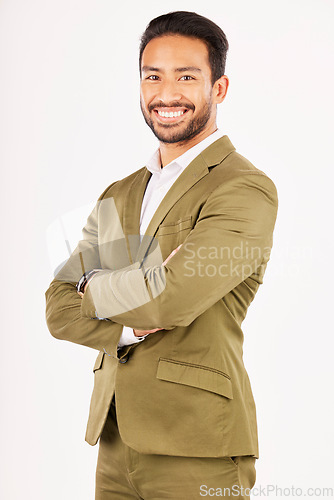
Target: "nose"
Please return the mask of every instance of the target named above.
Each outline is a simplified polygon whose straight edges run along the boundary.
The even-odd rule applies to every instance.
[[[159,87],[159,91],[156,97],[159,100],[165,104],[169,104],[173,102],[174,101],[179,101],[182,97],[182,93],[181,93],[179,88],[178,87],[177,82],[170,80],[165,80],[160,83]]]

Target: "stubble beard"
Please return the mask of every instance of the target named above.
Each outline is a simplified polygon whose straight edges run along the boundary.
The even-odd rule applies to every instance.
[[[210,96],[210,99],[202,109],[200,114],[196,118],[192,119],[185,129],[179,130],[178,129],[183,127],[178,124],[167,124],[162,123],[156,126],[148,113],[144,110],[141,101],[140,104],[141,110],[145,121],[159,141],[163,143],[169,144],[185,142],[198,135],[205,127],[211,116],[212,99]]]

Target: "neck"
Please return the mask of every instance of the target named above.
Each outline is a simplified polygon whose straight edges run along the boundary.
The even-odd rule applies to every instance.
[[[208,128],[202,131],[191,139],[185,141],[174,143],[166,143],[160,142],[159,147],[160,151],[161,163],[162,167],[167,165],[180,156],[188,150],[203,140],[217,130],[216,122]]]

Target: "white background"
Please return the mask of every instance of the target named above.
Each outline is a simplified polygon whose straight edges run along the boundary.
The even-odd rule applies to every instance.
[[[48,229],[59,217],[95,201],[108,184],[142,167],[156,146],[156,140],[142,119],[139,105],[138,44],[140,35],[152,17],[174,10],[192,10],[209,17],[224,29],[230,44],[226,72],[231,81],[227,97],[220,109],[218,123],[240,153],[273,179],[279,192],[279,212],[274,235],[274,247],[264,280],[244,322],[245,358],[257,406],[261,458],[257,464],[257,486],[276,485],[281,488],[334,487],[332,470],[333,442],[333,289],[332,285],[333,227],[333,139],[333,3],[328,0],[234,1],[157,1],[124,2],[76,0],[2,0],[0,7],[0,34],[1,240],[1,434],[0,497],[6,500],[73,500],[93,500],[97,450],[83,441],[93,381],[92,366],[98,351],[54,339],[46,328],[44,293],[52,277],[47,240]],[[78,234],[89,211],[79,211]]]

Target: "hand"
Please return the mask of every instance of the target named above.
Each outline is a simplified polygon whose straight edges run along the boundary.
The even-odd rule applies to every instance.
[[[147,330],[139,330],[133,329],[134,335],[137,337],[145,336],[151,333],[153,333],[157,331],[162,330],[162,328],[155,328],[157,329]]]
[[[149,330],[137,330],[133,329],[134,333],[135,336],[138,337],[145,336],[151,333],[155,333],[157,331],[162,330],[162,328],[155,328],[157,329]],[[162,265],[166,265],[167,262],[175,255],[182,245],[181,243],[179,246],[172,251],[162,264]]]

